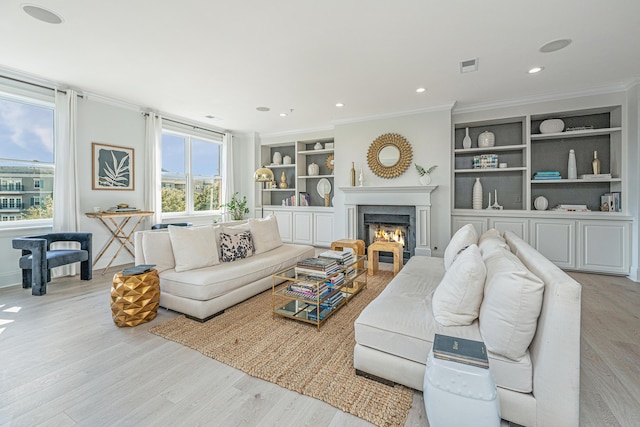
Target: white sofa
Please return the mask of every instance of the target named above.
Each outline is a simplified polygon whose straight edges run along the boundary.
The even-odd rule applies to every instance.
[[[491,314],[487,294],[490,282],[495,283],[495,263],[503,262],[508,253],[502,252],[493,258],[489,255],[498,240],[483,248],[482,237],[476,249],[482,255],[486,271],[486,282],[481,285],[479,316],[468,325],[452,325],[444,326],[434,319],[434,307],[443,308],[434,302],[434,294],[448,272],[445,267],[450,260],[430,257],[414,256],[379,296],[365,308],[355,323],[354,365],[359,374],[402,384],[422,391],[427,356],[431,348],[435,333],[485,341],[489,353],[490,369],[498,387],[502,418],[526,426],[577,426],[579,422],[580,337],[581,285],[571,278],[516,235],[506,231],[503,241],[509,246],[504,250],[516,255],[526,269],[544,283],[540,290],[520,299],[510,307],[503,303],[493,314],[508,316],[520,308],[513,306],[530,304],[540,313],[533,318],[533,328],[522,358],[507,357],[493,352],[489,340],[512,339],[512,335],[486,329],[497,324],[493,320],[486,320]],[[443,317],[440,309],[437,316]]]
[[[313,246],[281,243],[277,229],[277,224],[274,217],[275,232],[265,236],[254,236],[255,252],[248,257],[230,262],[223,262],[220,253],[215,257],[217,262],[208,262],[208,266],[186,270],[180,267],[180,256],[188,262],[196,256],[183,253],[175,254],[169,229],[138,231],[134,236],[136,264],[155,264],[159,273],[161,293],[160,306],[182,313],[193,319],[205,321],[229,307],[272,287],[272,274],[295,265],[299,260],[315,256]],[[250,220],[203,227],[189,227],[194,246],[198,245],[197,241],[210,232],[215,233],[215,238],[209,238],[208,242],[216,251],[220,250],[219,232],[237,232],[251,229],[250,225],[262,224],[262,220]],[[261,252],[259,242],[267,243],[267,248],[263,243]],[[206,245],[208,239],[204,239],[201,243]],[[176,227],[173,231],[185,231]]]

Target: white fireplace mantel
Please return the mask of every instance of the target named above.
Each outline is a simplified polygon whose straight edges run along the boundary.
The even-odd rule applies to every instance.
[[[430,256],[431,252],[430,238],[431,234],[431,192],[435,190],[438,186],[408,186],[396,187],[388,186],[382,187],[378,186],[362,187],[339,187],[345,196],[345,216],[346,233],[349,239],[357,239],[358,205],[397,205],[414,206],[416,210],[416,243],[415,254]]]

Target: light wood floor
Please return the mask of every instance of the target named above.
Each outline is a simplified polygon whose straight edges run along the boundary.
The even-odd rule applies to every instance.
[[[56,279],[48,286],[47,295],[38,298],[19,287],[0,289],[0,426],[61,426],[74,425],[97,426],[178,426],[206,425],[211,426],[369,426],[367,422],[338,410],[320,401],[300,395],[264,381],[256,379],[180,345],[148,333],[149,327],[174,317],[175,313],[160,308],[158,317],[150,323],[131,328],[118,328],[112,323],[109,305],[109,295],[112,273],[103,276],[98,273],[91,282],[82,282],[75,278]],[[640,426],[640,384],[637,367],[640,359],[639,285],[623,278],[572,273],[583,285],[581,404],[581,426]],[[416,392],[406,426],[428,426],[421,393]]]

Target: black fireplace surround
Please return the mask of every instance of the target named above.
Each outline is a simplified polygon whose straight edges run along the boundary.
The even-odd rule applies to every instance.
[[[368,247],[371,243],[369,235],[369,226],[377,224],[399,226],[407,226],[407,231],[405,237],[405,244],[403,252],[403,262],[405,263],[415,254],[416,238],[416,229],[415,206],[379,205],[358,205],[357,210],[357,238],[365,241],[365,247]],[[379,256],[379,260],[383,262],[393,262],[393,254],[390,252],[380,252]]]

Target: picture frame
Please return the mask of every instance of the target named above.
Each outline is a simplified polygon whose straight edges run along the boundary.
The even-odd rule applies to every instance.
[[[92,190],[118,190],[133,191],[135,182],[134,179],[134,148],[117,146],[93,142],[92,145]]]

